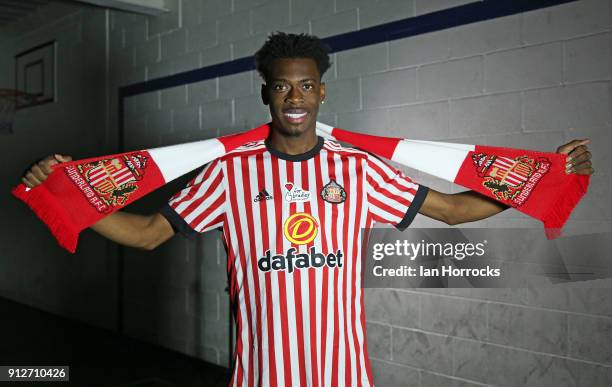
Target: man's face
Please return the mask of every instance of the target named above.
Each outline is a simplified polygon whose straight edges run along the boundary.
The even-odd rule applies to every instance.
[[[307,131],[315,128],[319,105],[325,96],[325,86],[320,80],[320,76],[315,60],[308,58],[293,58],[289,59],[277,59],[273,64],[271,73],[266,84],[262,86],[262,97],[264,104],[269,105],[274,129],[285,135],[292,136],[299,136]]]

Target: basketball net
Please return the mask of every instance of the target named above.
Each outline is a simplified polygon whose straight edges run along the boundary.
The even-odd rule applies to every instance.
[[[6,132],[13,133],[13,124],[16,110],[23,107],[33,104],[36,100],[36,97],[27,93],[12,89],[0,89],[0,133]]]

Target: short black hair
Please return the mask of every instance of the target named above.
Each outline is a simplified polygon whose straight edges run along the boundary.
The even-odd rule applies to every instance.
[[[315,36],[302,33],[297,34],[278,32],[269,35],[264,45],[255,53],[255,61],[257,70],[264,80],[268,80],[273,61],[277,59],[292,58],[309,58],[315,61],[321,78],[331,65],[329,56],[330,48],[322,40]]]

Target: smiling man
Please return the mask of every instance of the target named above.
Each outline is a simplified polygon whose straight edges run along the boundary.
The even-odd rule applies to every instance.
[[[260,89],[263,103],[268,105],[272,119],[268,140],[247,144],[210,163],[157,214],[146,216],[117,211],[91,227],[107,238],[128,246],[152,250],[178,232],[191,236],[222,227],[228,255],[228,276],[237,329],[232,386],[323,385],[373,385],[367,348],[360,259],[362,246],[358,231],[377,222],[390,224],[400,229],[407,228],[418,212],[451,225],[487,218],[506,209],[503,205],[471,191],[455,194],[444,194],[420,185],[383,161],[361,150],[345,147],[317,136],[315,128],[319,107],[325,100],[325,84],[320,80],[330,64],[327,48],[314,36],[278,33],[271,35],[256,55],[257,69],[265,82]],[[574,140],[557,150],[571,156],[570,173],[592,174],[590,155],[583,141]],[[30,187],[45,180],[52,164],[69,158],[46,159],[31,169],[23,180]]]

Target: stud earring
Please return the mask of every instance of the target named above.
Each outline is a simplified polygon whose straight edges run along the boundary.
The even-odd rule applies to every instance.
[[[325,102],[325,100],[323,100],[322,99],[321,104],[324,104]]]

